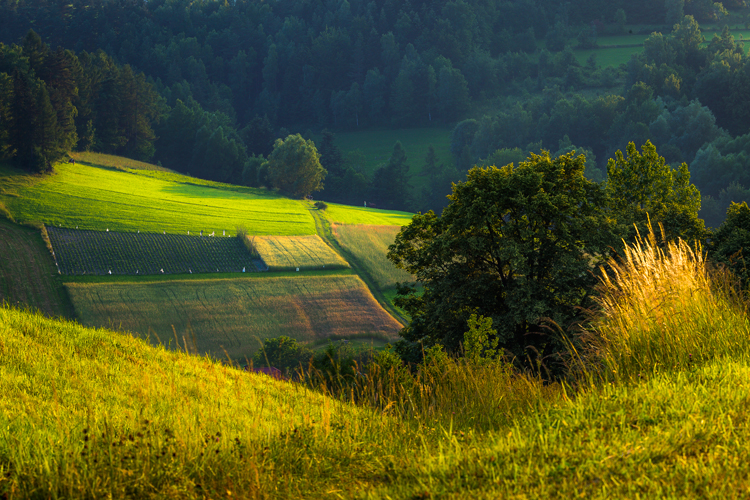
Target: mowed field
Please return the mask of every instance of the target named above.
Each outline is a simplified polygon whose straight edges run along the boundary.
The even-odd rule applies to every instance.
[[[72,317],[73,312],[49,251],[42,238],[40,230],[21,226],[0,218],[0,301],[19,307],[26,306],[33,309],[38,309],[48,316],[58,317]]]
[[[239,360],[249,357],[258,349],[263,339],[285,335],[303,342],[309,342],[328,337],[396,337],[401,325],[383,310],[360,279],[353,275],[308,275],[290,277],[267,277],[256,279],[239,279],[175,281],[148,283],[70,283],[66,285],[80,321],[87,326],[105,326],[134,333],[157,343],[187,345],[190,352],[208,353]]]
[[[267,235],[298,235],[315,234],[315,224],[306,206],[300,201],[287,198],[265,190],[205,181],[169,172],[131,169],[125,172],[114,168],[65,163],[56,165],[56,174],[48,176],[30,175],[7,165],[0,165],[0,205],[4,205],[16,221],[40,221],[48,225],[104,231],[140,232],[181,234],[207,232],[234,234],[237,227],[245,225],[248,234]]]
[[[401,228],[400,226],[345,225],[333,225],[332,230],[340,245],[354,257],[372,278],[380,290],[387,290],[395,287],[396,282],[413,282],[414,278],[408,273],[395,267],[393,263],[386,258],[388,247],[392,244]]]
[[[267,266],[269,271],[309,270],[318,269],[334,269],[349,268],[348,263],[331,249],[317,234],[309,236],[300,236],[276,237],[266,236],[247,237]]]

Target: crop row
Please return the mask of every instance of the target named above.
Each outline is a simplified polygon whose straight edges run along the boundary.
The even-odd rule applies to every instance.
[[[66,275],[92,274],[97,275],[133,275],[232,272],[255,272],[257,269],[249,252],[237,238],[230,237],[194,236],[169,234],[108,232],[66,229],[48,226],[47,230],[54,253],[59,272]]]

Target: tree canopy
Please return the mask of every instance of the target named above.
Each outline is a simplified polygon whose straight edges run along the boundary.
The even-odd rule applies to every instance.
[[[623,232],[629,240],[636,225],[642,234],[646,234],[648,219],[654,224],[662,224],[669,239],[680,237],[690,242],[703,240],[706,234],[705,223],[697,216],[701,206],[701,196],[699,191],[690,181],[690,175],[687,164],[683,162],[676,171],[667,165],[664,158],[657,154],[655,146],[648,140],[638,152],[634,143],[630,142],[627,147],[627,159],[619,149],[614,159],[610,159],[607,165],[608,175],[606,187],[615,217],[624,225]]]
[[[300,134],[288,135],[285,140],[277,139],[273,150],[268,159],[268,179],[272,186],[292,196],[304,196],[323,189],[323,181],[327,173],[320,163],[320,156],[313,141],[304,139]]]
[[[564,328],[579,316],[579,308],[587,306],[589,293],[595,279],[590,271],[597,261],[605,257],[614,237],[614,225],[605,212],[605,189],[584,177],[585,157],[574,152],[554,158],[544,151],[541,155],[534,154],[517,166],[474,168],[469,171],[466,181],[454,185],[449,204],[439,218],[432,212],[415,215],[411,223],[398,234],[387,256],[395,265],[413,274],[424,287],[424,294],[418,295],[411,288],[400,286],[397,303],[411,315],[412,322],[401,331],[405,340],[426,345],[441,344],[451,351],[458,351],[472,313],[492,318],[501,347],[519,359],[543,357],[561,348],[559,338],[545,334],[544,322],[551,319]]]

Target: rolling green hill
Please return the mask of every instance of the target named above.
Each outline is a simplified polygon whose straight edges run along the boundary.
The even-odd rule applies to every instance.
[[[84,229],[184,234],[202,231],[217,232],[227,231],[233,234],[238,226],[245,226],[249,234],[284,235],[315,234],[315,223],[303,203],[264,190],[206,181],[168,172],[152,170],[119,169],[76,164],[58,164],[54,175],[46,177],[33,176],[7,166],[0,166],[0,201],[18,222],[40,221],[50,225]]]
[[[121,329],[175,346],[187,343],[192,352],[221,354],[226,351],[234,360],[251,356],[264,338],[287,335],[312,344],[330,337],[393,339],[401,325],[383,310],[389,303],[376,285],[369,292],[366,285],[351,274],[346,261],[315,235],[294,236],[302,231],[316,232],[314,214],[350,223],[405,224],[411,219],[408,213],[331,204],[326,213],[313,208],[310,202],[288,199],[268,191],[195,179],[139,162],[113,156],[75,153],[78,163],[58,165],[56,173],[45,177],[26,174],[7,166],[0,166],[0,200],[8,209],[9,215],[20,221],[43,221],[51,225],[48,230],[62,274],[58,275],[49,251],[42,247],[37,257],[54,277],[57,293],[68,301],[69,314],[89,326]],[[237,226],[245,226],[271,270],[251,278],[241,269],[255,270],[250,255],[235,238],[221,237],[232,234]],[[3,293],[9,299],[48,309],[49,298],[19,295],[18,287],[34,288],[22,277]],[[11,270],[18,264],[8,254],[0,256],[0,265]],[[292,270],[303,269],[303,276],[278,274],[278,270]],[[165,230],[157,231],[157,220],[166,220]],[[304,271],[326,265],[324,273]],[[210,279],[201,279],[200,273],[211,273]],[[176,281],[167,275],[182,274]],[[7,228],[22,228],[6,222]],[[216,232],[215,239],[204,236]]]

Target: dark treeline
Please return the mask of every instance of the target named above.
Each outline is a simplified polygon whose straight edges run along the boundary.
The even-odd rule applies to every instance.
[[[351,203],[369,197],[385,207],[418,210],[443,208],[450,181],[460,180],[471,165],[517,161],[532,151],[566,152],[575,149],[588,152],[587,175],[596,180],[605,179],[605,161],[630,140],[640,143],[651,140],[672,165],[687,161],[705,197],[703,214],[712,226],[720,222],[729,200],[747,197],[750,180],[742,169],[750,109],[742,100],[748,63],[740,44],[726,31],[706,45],[696,21],[722,22],[731,13],[738,20],[745,1],[663,0],[557,2],[550,0],[483,2],[476,0],[407,1],[377,0],[298,1],[78,0],[20,0],[0,2],[0,40],[7,44],[0,81],[5,101],[1,113],[12,115],[11,99],[39,109],[34,119],[45,121],[43,81],[62,133],[60,141],[35,148],[11,146],[12,140],[31,139],[17,127],[34,128],[18,121],[0,133],[5,156],[11,151],[26,162],[72,146],[162,162],[164,166],[210,179],[256,185],[266,184],[264,163],[276,140],[292,131],[341,130],[457,123],[451,143],[455,164],[429,166],[434,159],[409,158],[413,168],[431,171],[430,184],[421,194],[408,187],[407,152],[395,145],[392,157],[371,179],[362,174],[356,157],[342,158],[329,134],[319,146],[323,166],[328,170],[324,198]],[[573,56],[570,40],[582,47],[596,47],[598,35],[621,33],[640,23],[664,28],[647,40],[644,51],[623,68],[600,68],[594,57],[581,66]],[[71,62],[76,91],[50,79],[61,72],[38,70],[25,50],[28,30],[33,28],[47,45],[49,65],[58,57]],[[77,79],[95,66],[102,79]],[[14,75],[18,64],[27,81],[19,82]]]
[[[52,50],[33,31],[24,38],[22,45],[7,46],[0,43],[0,130],[0,151],[3,156],[11,156],[22,166],[32,171],[43,172],[51,170],[51,164],[73,149],[90,149],[128,156],[146,158],[153,156],[155,136],[152,125],[163,112],[164,103],[152,85],[147,82],[143,74],[134,72],[131,67],[118,65],[102,51],[91,54],[84,52],[77,57],[73,52],[59,48]]]

